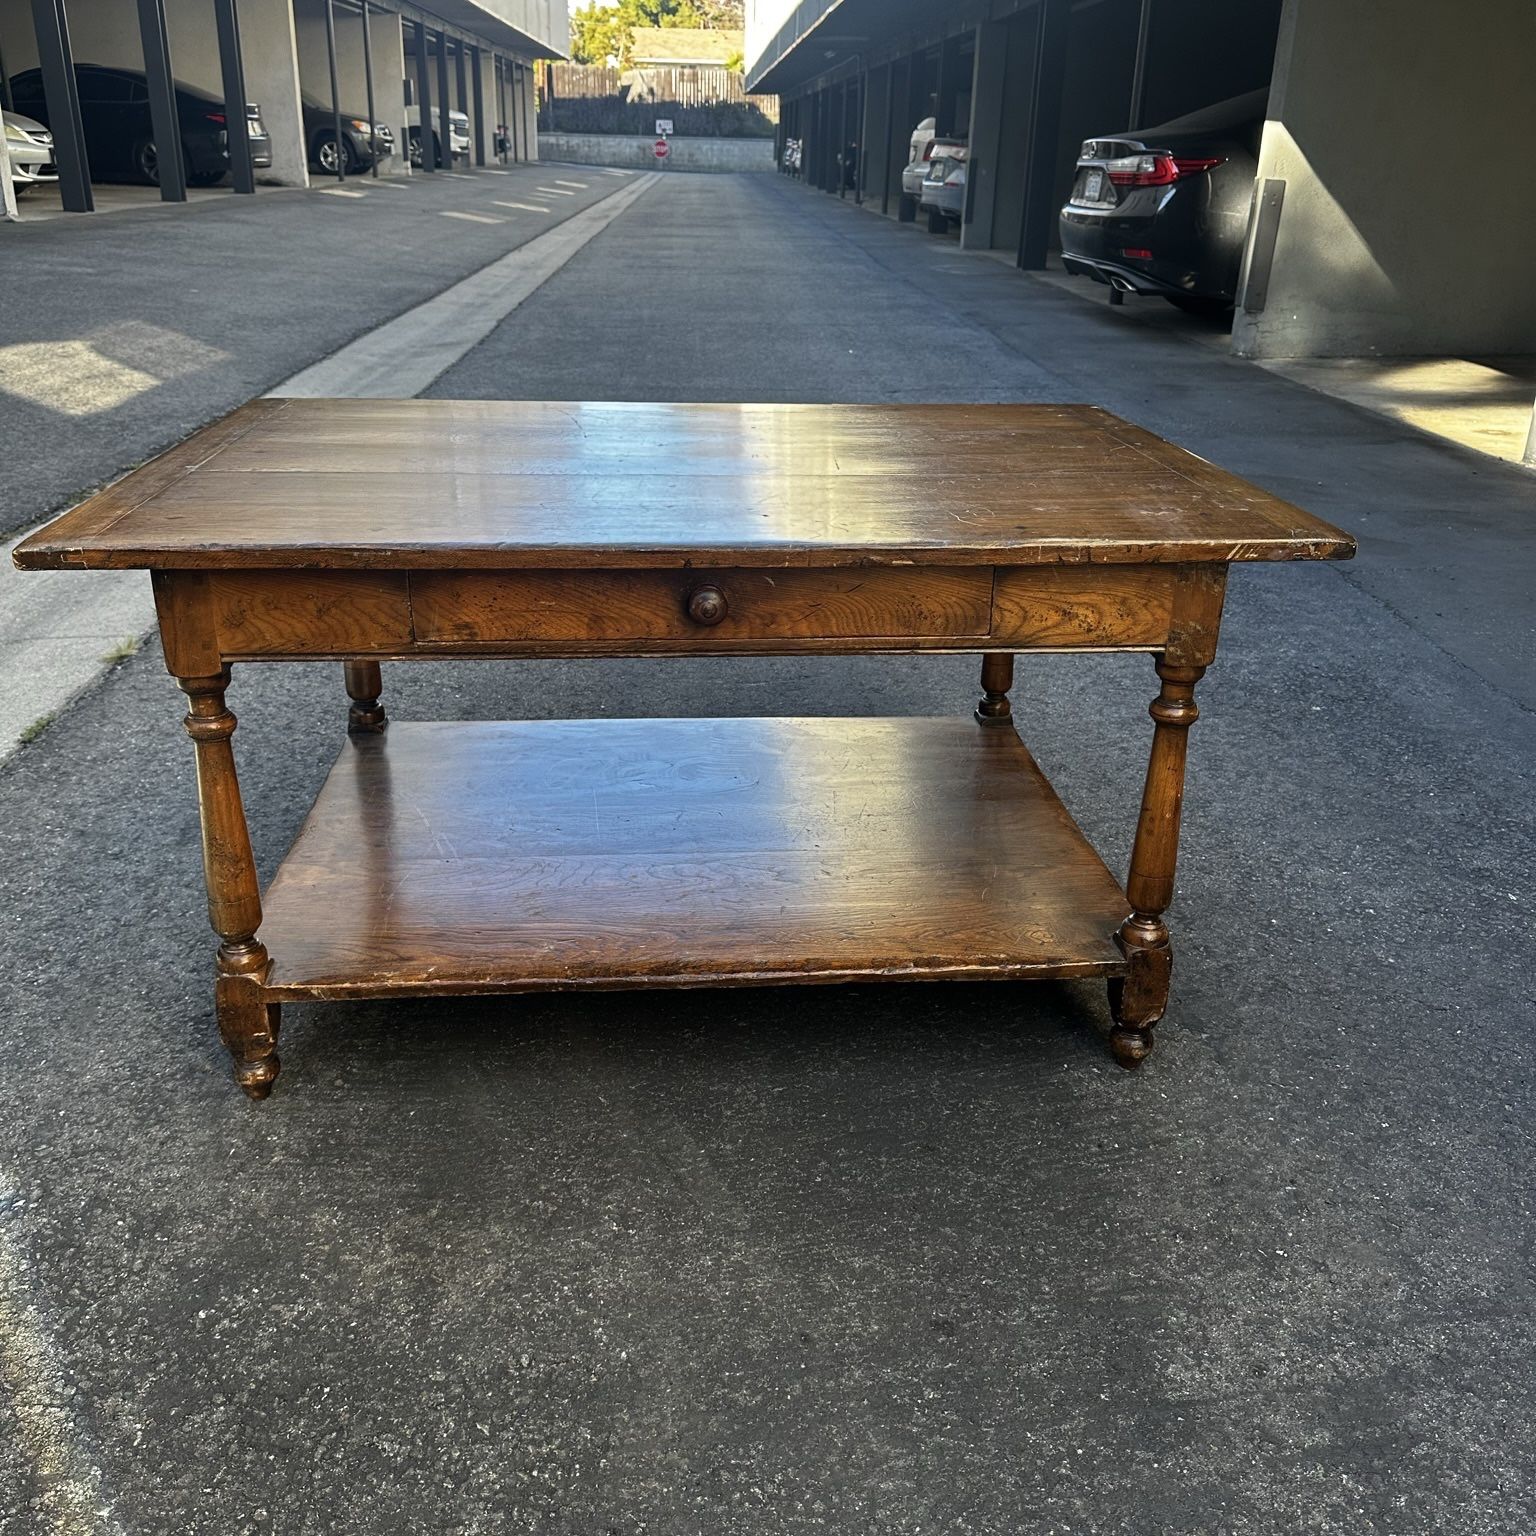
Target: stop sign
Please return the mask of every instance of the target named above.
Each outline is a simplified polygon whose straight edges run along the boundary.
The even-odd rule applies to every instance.
[[[669,153],[669,145],[666,139],[662,138],[658,138],[655,142],[654,149],[654,155],[658,160],[665,159]]]

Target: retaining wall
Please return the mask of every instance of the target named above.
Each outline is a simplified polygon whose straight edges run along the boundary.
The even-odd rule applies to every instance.
[[[774,171],[773,139],[694,138],[672,137],[665,164],[654,157],[654,136],[576,134],[540,131],[539,138],[540,159],[649,170],[736,172],[747,171]]]

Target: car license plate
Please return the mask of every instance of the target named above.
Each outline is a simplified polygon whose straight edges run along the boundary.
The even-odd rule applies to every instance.
[[[1085,178],[1083,190],[1083,199],[1088,202],[1098,202],[1103,200],[1104,173],[1100,170],[1095,169],[1088,172]]]

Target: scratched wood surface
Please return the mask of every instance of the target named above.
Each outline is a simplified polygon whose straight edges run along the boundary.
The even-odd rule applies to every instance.
[[[16,548],[21,567],[638,568],[1186,562],[1349,557],[1354,541],[1337,529],[1141,429],[1092,406],[1014,405],[831,406],[394,401],[262,400],[250,403],[61,517]]]
[[[1014,732],[959,719],[821,719],[793,718],[425,724],[393,722],[386,733],[349,741],[266,897],[261,936],[274,958],[267,996],[355,997],[622,985],[1111,975],[1126,967],[1112,936],[1130,909],[1113,877],[1079,832]]]

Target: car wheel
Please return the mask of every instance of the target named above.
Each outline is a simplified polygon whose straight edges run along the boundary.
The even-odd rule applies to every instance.
[[[936,208],[929,208],[927,212],[927,229],[930,234],[939,235],[947,234],[949,225],[948,219],[944,213]]]
[[[1233,302],[1219,297],[1188,294],[1164,294],[1168,302],[1185,313],[1206,318],[1219,319],[1231,314],[1234,308]]]
[[[317,143],[314,159],[320,170],[327,175],[336,176],[338,168],[338,159],[340,159],[342,174],[347,174],[351,171],[350,157],[344,144],[338,156],[337,142],[333,133],[321,137]]]
[[[908,194],[903,193],[900,198],[898,209],[898,222],[914,222],[917,214],[917,205],[915,200]]]
[[[132,154],[132,165],[139,177],[148,184],[158,186],[159,182],[158,165],[158,156],[153,140],[143,139],[135,144]]]

